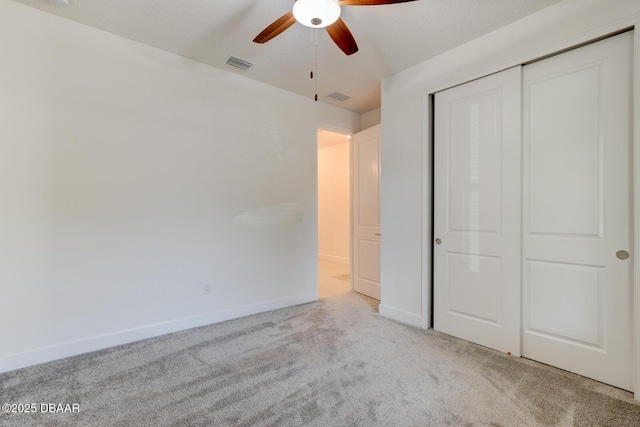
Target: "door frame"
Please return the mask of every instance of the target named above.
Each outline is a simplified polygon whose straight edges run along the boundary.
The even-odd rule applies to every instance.
[[[352,292],[354,288],[353,277],[353,237],[354,233],[353,226],[353,169],[352,165],[353,151],[353,145],[352,140],[353,134],[357,132],[352,129],[338,127],[325,123],[316,123],[316,147],[315,151],[316,155],[314,166],[315,168],[315,197],[314,201],[315,205],[314,215],[315,227],[315,249],[314,268],[315,272],[314,283],[314,291],[317,301],[318,297],[319,289],[318,276],[319,272],[318,259],[319,257],[318,238],[319,225],[318,218],[318,133],[323,130],[344,135],[348,137],[349,151],[349,190],[350,192],[349,211],[349,282],[350,289]]]
[[[455,80],[436,86],[426,88],[422,90],[422,203],[422,232],[421,323],[424,328],[433,328],[433,178],[433,137],[434,93],[478,79],[512,67],[537,61],[630,30],[634,30],[633,64],[632,143],[633,159],[631,167],[632,203],[633,209],[632,222],[632,246],[633,254],[632,283],[634,295],[633,309],[634,347],[634,354],[632,359],[634,376],[634,398],[640,402],[640,268],[635,266],[640,266],[640,15],[635,15],[626,19],[582,33],[578,36],[566,39],[543,51],[525,52],[522,56],[480,72],[471,64],[467,64],[464,71],[468,72],[468,77],[462,80]]]

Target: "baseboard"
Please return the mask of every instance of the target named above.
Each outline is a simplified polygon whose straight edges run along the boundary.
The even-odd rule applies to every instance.
[[[419,315],[384,305],[381,304],[379,307],[379,313],[380,315],[397,321],[403,323],[422,328],[422,317]]]
[[[318,294],[313,292],[239,307],[231,309],[207,313],[199,315],[140,327],[63,343],[55,345],[7,355],[0,357],[0,373],[6,372],[22,368],[120,345],[179,331],[207,325],[273,310],[316,301]]]
[[[318,258],[321,260],[336,262],[343,264],[349,264],[349,258],[325,254],[318,254]]]

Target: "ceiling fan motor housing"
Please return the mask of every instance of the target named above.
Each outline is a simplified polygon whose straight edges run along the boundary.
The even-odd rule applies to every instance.
[[[340,6],[336,0],[297,0],[293,7],[293,14],[296,20],[307,27],[316,28],[324,28],[336,22],[340,16],[341,12]]]
[[[358,47],[353,36],[344,21],[340,18],[341,6],[377,6],[416,1],[418,0],[296,0],[292,10],[276,20],[253,39],[254,43],[264,43],[272,39],[298,22],[310,28],[325,28],[331,38],[346,55],[351,55],[358,52]]]

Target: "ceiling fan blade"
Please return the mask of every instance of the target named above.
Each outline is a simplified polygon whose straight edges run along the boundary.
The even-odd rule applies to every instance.
[[[338,18],[336,22],[326,27],[327,32],[334,41],[338,46],[346,55],[350,55],[355,53],[358,51],[358,47],[350,31],[342,19]]]
[[[364,6],[383,5],[415,1],[417,0],[339,0],[338,3],[342,6]]]
[[[270,40],[286,30],[297,21],[293,15],[292,10],[275,21],[261,32],[258,36],[255,37],[253,41],[257,43],[264,43]]]

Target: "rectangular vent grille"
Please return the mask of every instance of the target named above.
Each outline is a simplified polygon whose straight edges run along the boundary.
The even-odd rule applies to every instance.
[[[350,99],[350,97],[344,94],[338,92],[334,92],[330,94],[327,97],[335,99],[341,102],[346,100],[349,99]]]
[[[238,58],[232,57],[230,57],[227,61],[226,63],[231,66],[247,71],[253,64],[251,63]]]

